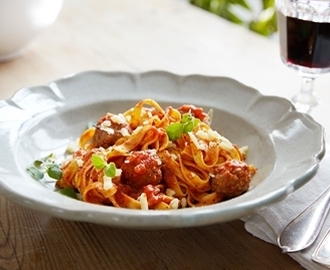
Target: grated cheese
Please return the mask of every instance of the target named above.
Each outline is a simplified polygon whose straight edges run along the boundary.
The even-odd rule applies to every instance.
[[[134,135],[138,133],[142,128],[142,126],[138,126],[132,133],[132,135]]]
[[[199,149],[204,151],[208,151],[208,146],[204,141],[200,141],[198,142],[199,144]]]
[[[173,153],[170,154],[170,155],[173,160],[177,160],[178,159],[177,155],[176,155]]]
[[[128,130],[126,129],[128,128],[122,128],[120,131],[120,132],[122,135],[123,136],[128,136],[129,134]]]
[[[67,146],[66,151],[67,153],[72,154],[76,152],[79,148],[79,138],[74,141],[70,141]]]
[[[209,138],[208,132],[207,134],[206,132],[202,130],[198,130],[195,134],[197,134],[195,135],[201,139],[203,139],[208,140]]]
[[[213,139],[217,140],[221,139],[222,136],[216,131],[210,129],[207,133],[208,133],[209,138],[211,138],[211,140],[215,140]]]
[[[188,136],[189,135],[191,140],[195,146],[199,149],[199,144],[196,137],[192,132],[188,132]]]
[[[168,148],[176,148],[176,144],[171,141],[169,141],[167,147]]]
[[[82,167],[84,163],[82,159],[76,159],[77,165],[80,167]]]
[[[113,122],[118,124],[122,124],[126,123],[126,120],[123,114],[120,114],[116,115],[111,116],[111,118],[110,118]]]
[[[185,208],[187,206],[187,202],[186,198],[182,198],[181,200],[181,204],[182,208]]]
[[[148,210],[149,208],[148,209],[148,204],[147,197],[145,193],[143,193],[139,196],[138,201],[140,201],[141,205],[141,209],[144,210]]]
[[[103,186],[104,190],[108,190],[112,188],[113,184],[112,182],[112,178],[111,177],[107,177],[105,174],[103,177]]]
[[[122,172],[122,169],[120,169],[116,168],[115,176],[117,177],[121,176]]]
[[[178,209],[179,207],[179,200],[176,198],[174,199],[170,202],[170,207],[173,209]]]
[[[109,127],[111,126],[111,121],[107,120],[103,121],[100,125],[100,129],[108,133],[109,134],[114,134],[114,129]]]
[[[224,149],[228,151],[230,151],[234,148],[232,144],[227,138],[223,137],[221,137],[221,139],[220,146]]]
[[[111,126],[111,121],[107,120],[104,121],[100,124],[100,128],[107,128]]]
[[[167,188],[166,191],[166,195],[170,197],[174,197],[175,193],[175,191],[169,188]]]
[[[65,166],[66,165],[73,160],[73,156],[71,155],[67,157],[65,157],[67,158],[63,160],[61,164],[63,165],[61,166]]]

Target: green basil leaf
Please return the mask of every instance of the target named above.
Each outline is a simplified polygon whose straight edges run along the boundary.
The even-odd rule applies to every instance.
[[[116,176],[116,166],[114,162],[112,162],[106,167],[105,171],[105,175],[108,177],[112,177],[111,178]]]
[[[182,123],[177,122],[169,125],[166,130],[168,136],[171,141],[174,141],[180,138],[183,133],[183,127]]]
[[[37,167],[30,166],[32,167],[28,167],[26,170],[31,176],[32,177],[37,180],[41,180],[44,176],[44,173],[36,168]]]
[[[181,122],[183,123],[183,133],[185,133],[185,134],[192,131],[196,125],[200,122],[200,119],[194,117],[189,113],[185,114],[184,114]]]
[[[186,123],[191,122],[192,118],[192,115],[190,113],[186,113],[182,115],[181,123]]]
[[[63,195],[67,196],[71,198],[78,199],[78,197],[74,189],[70,187],[66,187],[68,188],[64,188],[57,191],[59,193]]]
[[[48,160],[54,158],[54,154],[52,153],[50,154],[49,155],[45,157],[40,159],[41,162],[45,162],[50,161]]]
[[[194,122],[192,121],[188,122],[183,126],[183,133],[185,133],[185,134],[193,130],[194,126]]]
[[[201,119],[195,118],[193,120],[193,127],[197,126],[199,124],[200,120]]]
[[[51,166],[47,169],[47,172],[48,176],[52,178],[57,180],[61,179],[62,175],[62,172],[60,168],[57,164],[55,164]]]
[[[41,166],[42,164],[53,163],[54,154],[52,153],[47,156],[36,160],[35,160],[33,164],[37,169],[41,168]]]
[[[40,160],[35,160],[33,164],[35,168],[40,169],[41,165],[45,162],[44,161]]]
[[[97,169],[101,169],[105,168],[107,164],[106,163],[104,159],[101,156],[94,154],[93,153],[92,158],[91,156],[93,166]]]

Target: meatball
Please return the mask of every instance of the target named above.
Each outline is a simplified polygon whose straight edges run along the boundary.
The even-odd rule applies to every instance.
[[[213,172],[214,176],[211,184],[212,186],[212,190],[220,194],[225,198],[229,198],[238,196],[244,192],[248,190],[251,179],[251,174],[249,166],[244,162],[239,161],[235,160],[231,160],[226,162],[219,166],[215,167]]]
[[[100,118],[96,125],[96,129],[92,140],[94,147],[100,147],[107,148],[115,144],[117,140],[126,135],[131,133],[132,131],[125,119],[122,115],[114,115],[109,113],[104,116]]]
[[[143,151],[138,151],[134,152],[126,158],[121,167],[122,171],[122,176],[125,183],[135,188],[141,188],[149,184],[154,185],[159,184],[162,179],[161,165],[162,165],[161,159],[160,159],[155,150],[145,150]]]

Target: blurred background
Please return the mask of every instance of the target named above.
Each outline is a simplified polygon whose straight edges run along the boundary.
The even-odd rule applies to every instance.
[[[239,24],[263,36],[272,37],[277,30],[276,14],[275,5],[275,0],[185,0],[194,5],[217,15],[237,24]]]

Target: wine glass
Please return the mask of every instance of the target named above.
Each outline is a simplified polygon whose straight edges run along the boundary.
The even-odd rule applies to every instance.
[[[292,98],[293,103],[298,111],[310,113],[312,108],[318,104],[319,100],[315,94],[314,89],[314,80],[320,73],[330,72],[330,0],[276,0],[277,15],[280,45],[280,52],[282,60],[287,66],[298,71],[302,78],[302,86],[300,92]]]

